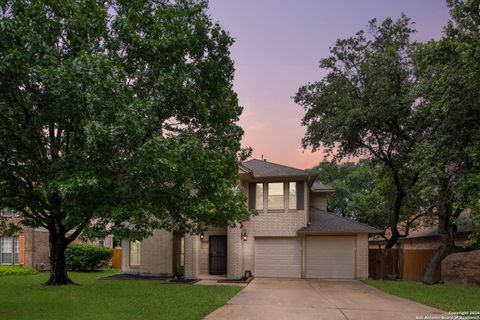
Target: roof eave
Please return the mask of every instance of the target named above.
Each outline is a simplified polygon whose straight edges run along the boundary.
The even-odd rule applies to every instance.
[[[296,232],[298,233],[296,234],[305,235],[347,235],[366,234],[375,234],[379,232],[363,231],[312,231],[304,230],[300,230]]]

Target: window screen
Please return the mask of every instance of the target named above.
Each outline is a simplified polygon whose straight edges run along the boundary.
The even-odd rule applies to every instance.
[[[289,182],[289,209],[297,209],[297,197],[296,182]]]
[[[263,210],[264,193],[263,192],[263,183],[257,183],[256,186],[256,190],[255,201],[256,201],[255,205],[255,209],[258,210]]]
[[[268,186],[268,209],[284,209],[284,184],[282,183],[269,183]]]

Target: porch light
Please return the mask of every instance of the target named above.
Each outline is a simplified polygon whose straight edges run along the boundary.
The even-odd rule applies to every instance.
[[[247,241],[248,237],[246,230],[243,230],[241,234],[241,238],[243,241]]]
[[[204,234],[203,231],[200,235],[200,240],[204,240]]]

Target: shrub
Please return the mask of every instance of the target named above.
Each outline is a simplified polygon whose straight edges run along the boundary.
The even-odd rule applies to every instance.
[[[68,270],[77,271],[92,271],[96,269],[100,268],[106,264],[111,258],[113,254],[113,250],[109,248],[86,244],[75,244],[67,247],[66,252],[66,262]]]
[[[0,276],[20,275],[33,275],[38,273],[35,269],[27,267],[15,266],[1,266],[0,264]]]

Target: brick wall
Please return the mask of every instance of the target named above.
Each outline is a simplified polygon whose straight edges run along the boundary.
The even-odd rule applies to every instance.
[[[297,236],[296,231],[307,225],[308,219],[309,192],[308,187],[308,183],[304,182],[304,210],[265,210],[259,211],[258,215],[253,217],[250,221],[254,224],[255,234],[251,233],[252,236],[271,236],[288,237]],[[264,192],[264,208],[268,207],[267,191],[265,187]],[[288,208],[288,204],[285,199],[285,208]]]
[[[368,234],[358,234],[356,238],[355,263],[355,279],[364,279],[368,277]]]
[[[186,234],[185,237],[185,268],[184,275],[185,279],[197,279],[199,275],[200,267],[199,258],[200,244],[200,240],[198,235],[194,235]]]
[[[227,279],[240,279],[242,276],[243,259],[242,250],[242,244],[241,235],[242,231],[240,227],[239,226],[232,228],[228,227],[227,248],[228,246],[227,263]]]
[[[173,247],[173,237],[172,233],[164,230],[155,230],[152,236],[143,240],[141,243],[141,261],[140,272],[143,274],[168,275],[172,275],[173,259],[172,251]]]

